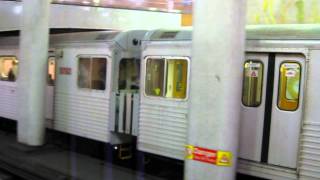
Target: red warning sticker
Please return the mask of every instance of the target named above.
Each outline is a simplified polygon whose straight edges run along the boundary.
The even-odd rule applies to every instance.
[[[70,75],[71,73],[71,68],[67,67],[60,67],[60,74],[63,75]]]
[[[231,152],[223,151],[212,150],[210,149],[198,147],[190,145],[187,145],[186,148],[186,159],[188,159],[203,162],[216,165],[219,166],[231,166],[232,164],[232,154]]]
[[[217,151],[215,150],[206,149],[206,148],[195,147],[193,153],[193,160],[204,162],[215,164],[216,164],[217,160]]]

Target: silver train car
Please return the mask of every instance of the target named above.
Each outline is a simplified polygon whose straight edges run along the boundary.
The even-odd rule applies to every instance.
[[[246,56],[244,65],[241,113],[240,152],[239,153],[240,161],[238,167],[239,172],[272,179],[320,179],[320,173],[319,163],[320,143],[319,138],[320,130],[317,107],[318,105],[316,92],[320,84],[315,80],[319,76],[317,69],[320,67],[318,61],[320,50],[320,43],[318,35],[320,31],[319,26],[290,25],[288,26],[258,26],[248,27],[247,32]]]
[[[318,35],[320,31],[319,26],[292,25],[294,26],[249,26],[247,30],[246,55],[243,64],[243,85],[242,89],[241,120],[238,172],[264,178],[275,179],[320,179],[320,124],[318,107],[320,100],[317,92],[320,87],[319,76],[320,39]],[[181,160],[184,160],[184,147],[186,143],[188,119],[188,98],[189,76],[191,56],[191,32],[157,31],[149,34],[143,43],[142,55],[140,105],[138,148],[143,151]]]
[[[184,157],[184,147],[186,143],[188,123],[187,115],[188,113],[188,96],[187,87],[188,75],[190,70],[191,50],[190,31],[160,31],[153,31],[148,33],[143,41],[142,46],[141,81],[139,121],[138,148],[140,150],[182,160]]]
[[[60,131],[83,137],[113,144],[129,142],[133,136],[137,136],[137,147],[141,151],[180,160],[184,159],[185,146],[187,142],[188,118],[188,99],[190,69],[192,61],[191,54],[191,31],[158,30],[149,32],[141,31],[121,32],[94,32],[52,36],[48,61],[47,111],[48,127]],[[317,109],[320,99],[317,93],[320,86],[318,82],[320,63],[317,59],[320,55],[320,28],[316,26],[301,26],[249,26],[247,30],[246,56],[243,65],[243,82],[241,103],[241,128],[239,136],[240,142],[238,172],[264,178],[275,179],[320,179],[320,120],[318,120],[320,113]],[[17,69],[19,58],[17,43],[11,43],[6,37],[0,40],[0,116],[15,120],[17,111],[16,80],[19,76]]]
[[[103,32],[92,32],[70,33],[50,36],[50,48],[48,60],[48,65],[46,107],[46,111],[47,127],[55,130],[90,139],[113,144],[123,143],[131,140],[131,135],[137,133],[136,125],[130,126],[126,129],[115,122],[129,122],[133,124],[137,124],[137,113],[131,113],[132,109],[128,107],[138,103],[138,99],[140,59],[140,43],[146,31],[138,31],[118,32],[111,31]],[[18,69],[19,59],[18,38],[0,38],[0,116],[12,120],[17,120],[17,94],[16,92],[19,75]],[[127,114],[134,114],[131,116],[121,116],[125,109]],[[121,130],[127,130],[121,134]]]

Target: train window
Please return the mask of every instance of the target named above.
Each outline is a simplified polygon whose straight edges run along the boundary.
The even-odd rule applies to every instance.
[[[282,110],[293,111],[297,109],[298,108],[299,100],[299,95],[301,67],[299,63],[291,62],[285,62],[287,63],[282,63],[280,67],[279,87],[278,98],[278,107]]]
[[[18,59],[17,61],[16,57],[10,56],[12,57],[0,57],[0,80],[3,81],[9,81],[13,82],[16,81],[18,73]]]
[[[119,70],[118,85],[118,89],[121,90],[127,89],[128,90],[139,89],[139,84],[140,64],[140,60],[138,59],[123,59],[120,61]]]
[[[81,88],[91,88],[91,73],[90,75],[91,67],[91,62],[90,58],[79,58],[78,77],[78,86]]]
[[[47,82],[49,86],[54,86],[55,78],[56,77],[55,72],[56,63],[55,61],[55,57],[49,57],[48,62],[48,73]]]
[[[156,96],[163,96],[164,94],[164,77],[165,65],[165,61],[166,60],[162,59],[151,58],[147,60],[146,65],[146,81],[145,79],[146,84],[145,87],[146,85],[145,91],[147,95]]]
[[[92,58],[92,63],[91,78],[91,85],[92,83],[91,89],[101,90],[105,90],[106,74],[106,59],[104,58]]]
[[[242,102],[245,106],[252,107],[256,107],[260,105],[261,103],[262,94],[263,76],[263,63],[259,61],[255,60],[249,60],[245,62],[244,67],[243,87],[242,98]]]
[[[106,58],[94,57],[80,57],[79,59],[78,74],[78,87],[83,88],[101,90],[105,90],[106,86],[106,66],[107,68],[106,62]]]
[[[148,58],[146,64],[146,72],[145,89],[146,95],[156,96],[169,98],[184,99],[186,98],[187,91],[188,69],[188,62],[186,59],[164,58]]]
[[[187,80],[188,62],[185,60],[177,59],[167,60],[167,72],[166,91],[166,97],[173,98],[183,99],[186,98]]]

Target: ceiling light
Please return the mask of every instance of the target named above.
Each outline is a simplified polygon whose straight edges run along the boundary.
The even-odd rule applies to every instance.
[[[83,4],[87,5],[91,3],[88,1],[82,1],[82,5]]]
[[[144,0],[128,0],[131,2],[137,4],[135,5],[140,5],[144,3]]]
[[[153,11],[157,11],[158,9],[153,7],[149,7],[151,8],[148,8],[148,10]]]
[[[100,4],[100,0],[93,0],[93,3],[97,5],[98,4]]]

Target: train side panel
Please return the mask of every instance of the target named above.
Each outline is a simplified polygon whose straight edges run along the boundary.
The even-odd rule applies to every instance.
[[[310,59],[308,69],[308,75],[306,93],[306,97],[304,113],[304,120],[302,126],[302,133],[300,139],[301,145],[300,143],[299,164],[299,171],[300,179],[307,180],[313,180],[320,179],[320,117],[319,105],[320,99],[319,93],[320,85],[319,81],[320,73],[320,60],[320,50],[310,50]]]
[[[76,45],[63,47],[63,57],[57,59],[57,77],[55,93],[54,114],[54,129],[75,135],[104,142],[109,142],[109,130],[108,126],[110,110],[110,97],[112,66],[111,54],[106,43],[94,46]],[[79,63],[81,57],[83,61],[87,61],[90,66],[91,59],[98,58],[106,59],[105,84],[105,89],[101,90],[97,90],[100,88],[93,89],[85,86],[79,87],[80,66]],[[91,77],[93,72],[86,74]],[[100,68],[104,68],[101,66],[96,66]]]
[[[9,119],[13,120],[17,120],[18,116],[17,105],[17,81],[13,82],[7,81],[2,81],[1,79],[0,84],[0,116]],[[9,56],[15,57],[18,59],[19,50],[17,48],[13,47],[5,47],[0,50],[0,57],[11,57]]]
[[[17,111],[17,88],[17,84],[14,82],[0,82],[0,100],[1,98],[0,105],[0,116],[5,118],[13,120],[17,120],[18,116]]]
[[[4,47],[0,50],[1,64],[1,72],[5,74],[2,74],[1,73],[0,88],[0,117],[3,117],[12,120],[16,120],[18,119],[17,98],[17,90],[19,74],[19,61],[22,61],[19,57],[19,51],[17,47],[15,46],[7,46],[9,47]],[[50,122],[52,121],[53,117],[53,111],[52,113],[53,107],[53,102],[54,86],[52,86],[48,84],[46,87],[46,110],[45,117],[47,121],[47,127],[51,127]],[[17,61],[16,65],[13,68],[15,79],[14,81],[10,80],[2,79],[4,75],[7,73],[4,73],[8,67],[3,67],[9,64],[2,61],[5,61],[6,57],[9,57],[9,59],[16,59]]]
[[[145,89],[146,61],[146,57],[152,56],[157,57],[191,57],[190,46],[191,48],[191,42],[182,42],[149,42],[143,52],[142,55],[143,60],[141,64],[142,75],[141,76],[141,90],[139,122],[138,149],[147,152],[182,160],[184,159],[184,148],[186,144],[187,137],[188,117],[187,119],[188,107],[188,98],[181,100],[183,99],[162,98],[146,95]],[[190,61],[188,66],[190,67]]]

